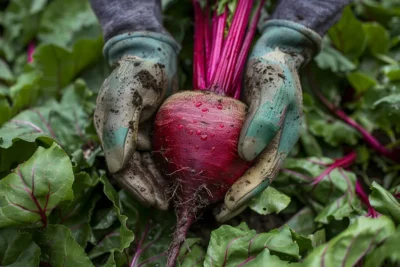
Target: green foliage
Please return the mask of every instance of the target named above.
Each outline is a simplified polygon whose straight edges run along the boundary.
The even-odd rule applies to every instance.
[[[38,266],[41,251],[38,245],[32,240],[32,236],[28,233],[23,233],[16,229],[11,228],[7,229],[0,229],[0,262],[2,266]]]
[[[0,202],[0,228],[13,226],[38,227],[47,225],[47,217],[51,212],[60,202],[71,200],[73,197],[72,187],[73,175],[71,163],[67,155],[59,146],[54,143],[51,147],[47,149],[39,147],[29,160],[24,163],[17,166],[14,171],[0,181],[0,191],[1,195]]]
[[[142,206],[118,186],[107,172],[103,154],[93,124],[93,113],[99,88],[111,70],[102,56],[103,40],[99,24],[90,7],[88,0],[13,0],[0,2],[0,148],[0,266],[102,266],[111,267],[134,266],[164,266],[176,219],[172,211],[163,212]],[[341,18],[323,39],[322,51],[300,73],[303,88],[304,120],[299,141],[270,187],[252,200],[243,221],[236,219],[219,226],[207,215],[194,226],[180,252],[178,266],[357,266],[397,266],[400,262],[398,243],[400,236],[400,169],[398,163],[386,158],[367,145],[359,131],[333,114],[321,101],[316,92],[375,137],[382,145],[398,154],[400,129],[400,5],[398,0],[356,1],[345,9]],[[164,24],[183,48],[179,56],[180,89],[191,88],[193,38],[192,9],[190,1],[162,0]],[[354,150],[358,156],[348,164],[340,165],[340,159]],[[27,47],[32,42],[36,47],[32,62],[27,64]],[[361,199],[356,184],[357,180],[366,191],[366,199]],[[237,1],[220,1],[233,9]],[[371,208],[377,212],[375,217],[370,212]]]

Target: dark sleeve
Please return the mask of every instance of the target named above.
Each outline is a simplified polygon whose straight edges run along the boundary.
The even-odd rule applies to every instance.
[[[279,0],[279,1],[270,19],[281,19],[293,21],[303,25],[313,30],[323,37],[330,27],[340,19],[343,8],[353,0]]]
[[[162,25],[161,0],[90,0],[92,8],[97,17],[100,22],[103,32],[104,37],[106,41],[116,35],[128,32],[141,31],[148,31],[160,33],[167,33]]]

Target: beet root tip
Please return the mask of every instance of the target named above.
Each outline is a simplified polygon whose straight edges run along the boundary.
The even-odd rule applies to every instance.
[[[188,206],[180,207],[177,213],[177,224],[172,243],[168,251],[167,267],[175,267],[177,262],[181,246],[184,242],[186,238],[189,229],[194,221],[195,221],[196,213],[193,209],[188,208]]]

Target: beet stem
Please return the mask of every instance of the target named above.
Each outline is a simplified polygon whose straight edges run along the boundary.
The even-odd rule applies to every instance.
[[[240,81],[241,76],[242,78],[242,73],[246,64],[246,60],[249,52],[250,50],[251,44],[254,37],[259,19],[261,14],[261,10],[265,2],[265,0],[261,0],[258,7],[256,12],[252,19],[249,30],[246,35],[237,63],[232,84],[233,85],[231,89],[234,90],[234,98],[239,100],[241,91],[242,84]]]
[[[356,182],[356,193],[359,197],[362,203],[367,206],[368,210],[367,217],[377,218],[379,215],[379,214],[371,205],[367,194],[364,190],[358,179]]]
[[[224,31],[226,23],[228,12],[227,14],[227,9],[225,9],[224,13],[215,18],[214,23],[216,29],[215,30],[215,34],[213,31],[213,41],[212,39],[213,45],[211,54],[210,65],[208,71],[208,85],[210,86],[211,81],[213,80],[216,72],[216,70],[219,64],[221,52],[224,44]]]
[[[193,0],[195,20],[195,30],[194,28],[196,39],[195,37],[194,50],[194,57],[193,80],[193,85],[195,89],[206,89],[205,70],[205,42],[204,44],[205,36],[205,17],[203,12],[198,1],[197,0]]]
[[[358,131],[362,135],[365,142],[373,149],[379,154],[388,158],[396,162],[400,162],[400,156],[394,151],[389,150],[383,145],[371,134],[364,128],[354,120],[347,115],[343,110],[329,102],[322,93],[318,90],[313,77],[310,71],[310,82],[311,88],[316,96],[318,97],[322,104],[324,104],[329,111],[340,119],[347,124]]]
[[[260,17],[260,13],[265,0],[260,0],[256,11],[250,21],[254,0],[239,0],[233,15],[232,21],[225,39],[225,31],[227,26],[228,10],[226,6],[224,12],[218,15],[216,11],[210,10],[210,3],[206,2],[206,6],[203,11],[198,0],[193,0],[195,16],[195,32],[193,74],[194,78],[193,85],[195,89],[212,91],[217,94],[232,97],[239,100],[241,88],[240,78],[250,49],[251,43],[254,37],[257,23]]]

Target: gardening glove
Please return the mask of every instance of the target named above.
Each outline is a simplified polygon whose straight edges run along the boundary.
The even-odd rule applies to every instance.
[[[298,72],[300,67],[306,64],[319,52],[321,44],[321,38],[326,32],[340,17],[341,11],[349,1],[330,0],[326,1],[310,0],[305,1],[281,0],[270,21],[263,24],[262,35],[255,45],[247,63],[244,84],[244,102],[248,104],[249,108],[246,120],[242,129],[238,147],[240,156],[245,160],[250,161],[255,160],[254,165],[230,188],[225,197],[224,203],[215,210],[216,219],[221,222],[225,222],[243,211],[248,205],[249,200],[263,191],[270,184],[277,174],[282,163],[298,140],[302,121],[302,91]]]
[[[217,217],[218,221],[224,221],[236,215],[247,207],[246,202],[251,198],[263,191],[276,175],[282,162],[297,141],[302,121],[302,91],[298,74],[299,67],[309,61],[314,53],[319,49],[321,39],[317,33],[297,23],[281,20],[271,20],[265,24],[264,33],[255,46],[249,58],[246,69],[244,91],[244,101],[249,107],[248,114],[242,129],[239,144],[239,154],[244,160],[251,161],[257,158],[255,163],[229,190],[226,195],[223,207]]]
[[[98,95],[94,117],[95,127],[102,145],[108,169],[116,181],[133,196],[144,204],[164,210],[168,208],[169,197],[166,192],[167,184],[162,175],[155,166],[151,153],[152,147],[152,132],[153,120],[157,110],[167,96],[178,89],[177,70],[177,55],[179,51],[179,46],[159,24],[153,13],[158,1],[121,0],[117,1],[92,0],[92,6],[100,19],[103,28],[105,39],[109,38],[104,47],[104,54],[109,63],[114,69],[110,75],[104,82]],[[125,31],[134,24],[133,32]],[[132,14],[132,9],[141,12]],[[146,26],[137,22],[147,22]],[[113,34],[124,30],[125,33]],[[132,6],[135,2],[138,6]],[[136,20],[130,21],[136,16]],[[107,9],[104,5],[108,5]],[[124,20],[124,24],[120,25]]]

